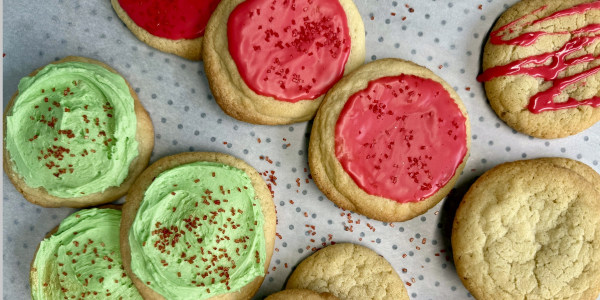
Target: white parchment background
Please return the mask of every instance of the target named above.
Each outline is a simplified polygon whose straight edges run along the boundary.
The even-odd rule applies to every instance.
[[[155,126],[156,140],[152,161],[168,155],[186,151],[219,151],[242,158],[261,172],[274,171],[277,178],[273,187],[279,222],[277,228],[276,249],[266,278],[256,299],[282,289],[293,267],[317,248],[332,241],[360,243],[375,250],[389,261],[407,284],[411,299],[463,299],[471,297],[460,282],[453,265],[449,240],[453,215],[460,198],[474,178],[499,163],[525,158],[556,156],[578,159],[600,172],[600,123],[575,136],[556,140],[535,139],[515,132],[498,119],[489,106],[481,84],[476,81],[482,44],[493,22],[514,0],[355,0],[365,24],[367,61],[388,57],[396,57],[414,61],[431,69],[456,89],[467,107],[472,127],[472,153],[457,188],[450,197],[424,215],[403,223],[386,224],[340,210],[327,200],[308,177],[307,148],[311,122],[288,126],[258,126],[237,121],[224,114],[212,98],[201,63],[193,62],[154,50],[136,39],[119,20],[107,0],[5,0],[3,7],[4,44],[3,73],[4,106],[16,89],[19,79],[39,67],[68,55],[86,56],[106,62],[125,76],[136,90]],[[29,265],[38,243],[48,231],[74,210],[40,208],[25,201],[4,175],[3,180],[3,299],[25,299],[29,297]]]

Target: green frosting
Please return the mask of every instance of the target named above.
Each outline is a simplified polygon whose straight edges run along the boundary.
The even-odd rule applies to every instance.
[[[244,171],[222,164],[207,162],[197,162],[179,166],[161,173],[146,190],[144,197],[129,233],[133,271],[144,283],[167,299],[204,299],[230,292],[235,292],[252,281],[258,276],[264,276],[264,265],[266,257],[264,233],[263,229],[264,219],[261,208],[250,179]]]
[[[121,299],[142,299],[131,280],[125,273],[122,263],[119,247],[119,235],[121,212],[113,209],[88,209],[76,212],[62,221],[56,233],[41,242],[32,266],[37,272],[32,273],[31,283],[32,299]]]
[[[6,147],[14,164],[14,169],[31,188],[44,187],[49,194],[63,198],[78,197],[102,191],[112,186],[119,186],[127,177],[130,163],[138,154],[138,144],[135,139],[137,122],[134,110],[134,102],[128,86],[122,77],[98,65],[78,62],[68,62],[59,64],[51,64],[42,69],[34,77],[26,77],[21,80],[18,87],[19,93],[6,119]]]

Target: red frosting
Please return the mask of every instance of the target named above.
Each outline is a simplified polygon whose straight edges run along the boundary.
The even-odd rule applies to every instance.
[[[417,202],[431,196],[444,186],[455,175],[456,169],[462,162],[467,152],[466,119],[455,102],[441,84],[435,81],[411,75],[402,75],[391,77],[383,77],[370,82],[367,88],[356,93],[350,97],[341,112],[335,128],[335,154],[344,169],[359,187],[369,194],[388,198],[401,203]]]
[[[179,39],[193,39],[203,36],[206,25],[212,13],[216,8],[220,0],[171,0],[167,1],[161,0],[119,0],[119,4],[123,9],[136,24],[155,36],[176,40]]]
[[[244,82],[257,94],[272,97],[278,100],[290,102],[317,98],[322,95],[343,76],[344,67],[349,55],[351,42],[345,13],[338,0],[248,0],[238,5],[230,15],[227,26],[229,51]]]
[[[506,65],[489,68],[476,79],[480,81],[488,81],[499,76],[526,74],[533,77],[540,78],[553,83],[552,87],[538,93],[530,98],[528,109],[532,113],[577,107],[583,105],[589,105],[593,107],[600,107],[600,97],[594,96],[588,99],[578,100],[571,98],[564,102],[554,102],[555,98],[559,96],[568,86],[579,83],[585,85],[586,78],[600,71],[600,67],[594,67],[567,77],[558,78],[560,73],[570,67],[578,64],[591,62],[600,58],[588,53],[577,56],[571,55],[590,45],[600,38],[600,24],[592,24],[570,32],[550,32],[540,31],[523,33],[506,40],[502,39],[506,35],[512,35],[517,29],[522,30],[524,27],[561,17],[584,13],[589,10],[600,9],[600,1],[582,4],[556,12],[548,16],[520,24],[525,19],[546,9],[544,6],[490,33],[490,43],[498,45],[530,46],[534,44],[541,35],[558,35],[571,34],[571,39],[562,46],[559,50],[528,57],[514,61]]]

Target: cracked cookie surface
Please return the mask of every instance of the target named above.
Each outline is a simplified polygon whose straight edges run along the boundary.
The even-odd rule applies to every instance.
[[[455,217],[452,235],[453,254],[458,274],[469,291],[478,299],[596,299],[600,291],[600,194],[598,190],[598,174],[583,163],[557,157],[507,163],[497,166],[480,177],[472,186],[463,199]]]
[[[340,299],[329,293],[319,293],[306,289],[287,289],[268,296],[265,300],[335,300]]]
[[[363,246],[347,243],[337,244],[323,248],[300,263],[289,279],[286,289],[299,288],[309,289],[320,293],[328,292],[341,299],[409,299],[406,289],[402,280],[389,263],[381,256],[372,250]]]

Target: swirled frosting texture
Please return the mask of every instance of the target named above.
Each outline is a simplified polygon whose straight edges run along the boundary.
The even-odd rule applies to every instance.
[[[113,209],[90,209],[79,211],[71,215],[61,222],[57,232],[50,237],[41,242],[32,266],[34,270],[31,280],[32,298],[37,299],[128,299],[142,299],[131,280],[124,272],[119,247],[119,232],[121,216],[121,212]]]
[[[226,165],[209,162],[196,162],[179,166],[164,172],[157,176],[146,191],[129,233],[129,239],[132,260],[131,267],[134,274],[149,287],[168,299],[205,299],[218,295],[239,290],[257,277],[264,275],[264,263],[266,258],[265,239],[263,230],[264,218],[251,181],[244,171]]]
[[[137,122],[134,110],[134,101],[127,84],[121,76],[95,64],[76,62],[67,62],[59,64],[50,64],[38,72],[35,76],[23,78],[19,83],[18,92],[11,110],[6,118],[6,147],[14,164],[13,168],[24,180],[28,186],[35,188],[42,187],[51,195],[63,198],[77,197],[103,191],[112,186],[119,186],[126,178],[132,161],[138,154],[138,144],[135,139]]]

